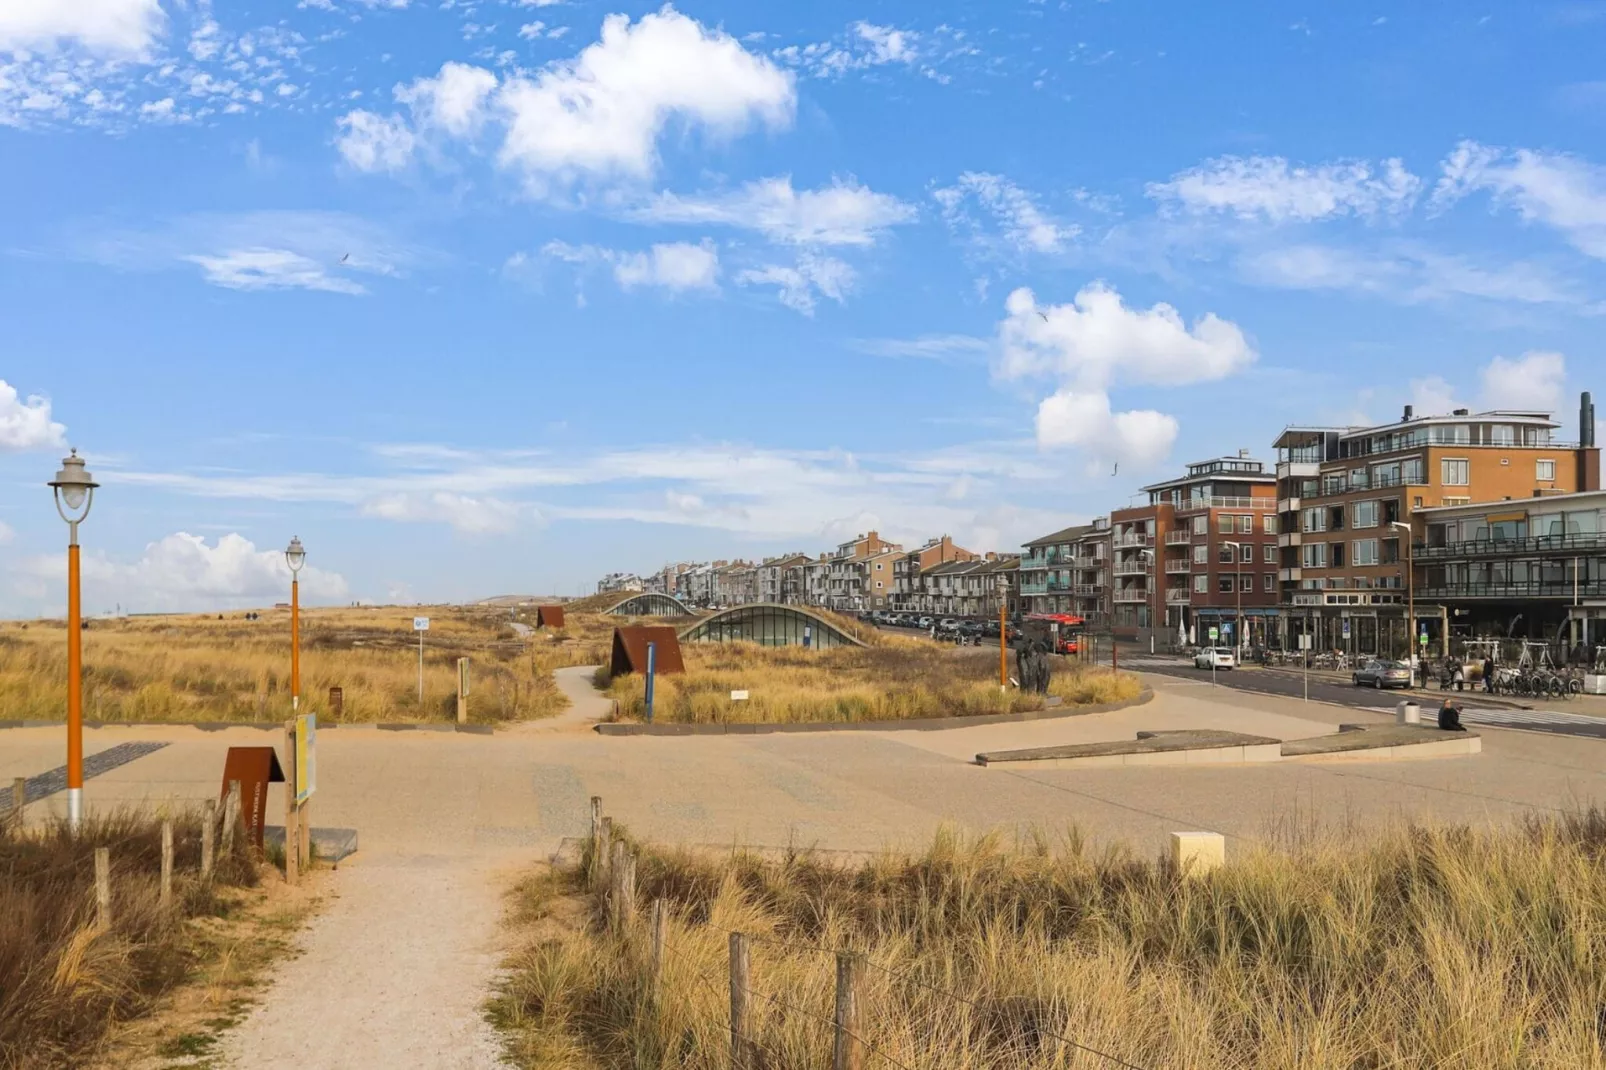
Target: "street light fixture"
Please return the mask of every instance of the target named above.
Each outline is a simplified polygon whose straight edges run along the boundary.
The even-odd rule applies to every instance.
[[[299,537],[294,536],[285,551],[286,562],[292,574],[291,598],[291,691],[293,712],[298,710],[300,687],[299,641],[299,588],[298,573],[304,565],[306,554]]]
[[[1411,687],[1416,687],[1416,651],[1417,647],[1416,622],[1414,611],[1414,589],[1413,542],[1412,525],[1407,522],[1394,521],[1388,523],[1391,528],[1403,531],[1406,545],[1406,565],[1408,596],[1407,621],[1407,661]]]
[[[1232,547],[1235,568],[1234,575],[1235,607],[1235,647],[1237,654],[1241,656],[1243,648],[1243,623],[1241,601],[1242,582],[1241,557],[1243,543],[1224,539],[1220,545]]]
[[[82,739],[82,667],[80,561],[78,526],[88,515],[97,485],[74,449],[68,458],[64,459],[55,479],[47,484],[52,488],[58,513],[69,526],[67,631],[68,637],[67,781],[69,826],[75,832],[80,828],[82,817],[83,752]]]

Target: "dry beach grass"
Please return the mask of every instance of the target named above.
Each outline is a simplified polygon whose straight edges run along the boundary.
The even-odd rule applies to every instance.
[[[866,955],[861,1031],[874,1050],[866,1065],[979,1070],[1141,1067],[1151,1070],[1349,1070],[1396,1067],[1477,1070],[1606,1066],[1606,814],[1590,812],[1514,828],[1392,828],[1250,850],[1215,874],[1193,878],[1122,851],[1091,854],[1074,834],[1058,842],[941,836],[921,855],[887,854],[855,865],[805,854],[703,853],[639,847],[639,913],[620,930],[605,925],[602,898],[587,892],[582,869],[540,873],[520,888],[517,919],[527,939],[492,1010],[522,1067],[725,1068],[729,1059],[728,930],[750,934],[753,1070],[830,1066],[836,948]],[[651,997],[645,906],[664,898],[670,912],[661,999]]]

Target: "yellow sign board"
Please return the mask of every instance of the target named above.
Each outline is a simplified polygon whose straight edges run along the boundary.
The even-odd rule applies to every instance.
[[[316,723],[315,712],[297,716],[295,727],[295,800],[298,805],[307,802],[314,792],[316,785],[316,757],[315,753]]]

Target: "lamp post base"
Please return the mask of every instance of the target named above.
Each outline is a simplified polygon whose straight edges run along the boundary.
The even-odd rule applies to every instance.
[[[82,818],[82,788],[67,788],[68,820],[70,829],[76,832],[80,829]]]

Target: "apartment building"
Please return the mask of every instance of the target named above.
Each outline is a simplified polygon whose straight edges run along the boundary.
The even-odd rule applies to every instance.
[[[1110,512],[1111,627],[1116,636],[1150,642],[1162,649],[1186,642],[1206,642],[1210,626],[1219,628],[1219,642],[1236,635],[1244,643],[1262,642],[1277,619],[1279,602],[1276,477],[1244,449],[1235,454],[1188,464],[1185,476],[1143,487],[1146,503]]]
[[[931,612],[919,604],[922,588],[920,577],[922,572],[946,563],[977,560],[980,555],[957,545],[947,534],[929,540],[919,549],[906,553],[894,563],[892,598],[892,608],[908,612]]]
[[[862,571],[861,585],[862,591],[861,609],[887,609],[892,606],[895,584],[894,571],[896,562],[905,556],[901,549],[889,549],[865,558],[860,563]]]
[[[1403,538],[1422,536],[1419,514],[1424,510],[1524,499],[1599,489],[1599,457],[1592,444],[1593,414],[1589,411],[1591,446],[1560,442],[1553,436],[1559,425],[1546,412],[1501,410],[1474,413],[1462,408],[1445,415],[1419,416],[1407,405],[1399,422],[1366,427],[1290,427],[1276,440],[1278,509],[1282,525],[1279,579],[1283,641],[1291,647],[1308,631],[1315,648],[1403,654],[1409,648],[1407,554]],[[1444,613],[1427,597],[1417,604],[1418,629],[1442,639]]]
[[[792,603],[801,601],[796,585],[789,585],[788,578],[794,568],[798,569],[810,560],[809,555],[798,552],[764,559],[758,569],[758,601],[770,603]]]
[[[634,573],[615,572],[605,576],[597,582],[596,593],[600,594],[605,593],[616,592],[625,593],[643,591],[643,580]]]
[[[1108,517],[1099,517],[1090,523],[1069,527],[1024,544],[1019,566],[1021,610],[1028,613],[1062,613],[1080,615],[1097,627],[1108,622],[1109,612],[1106,601],[1109,583],[1110,523]]]

